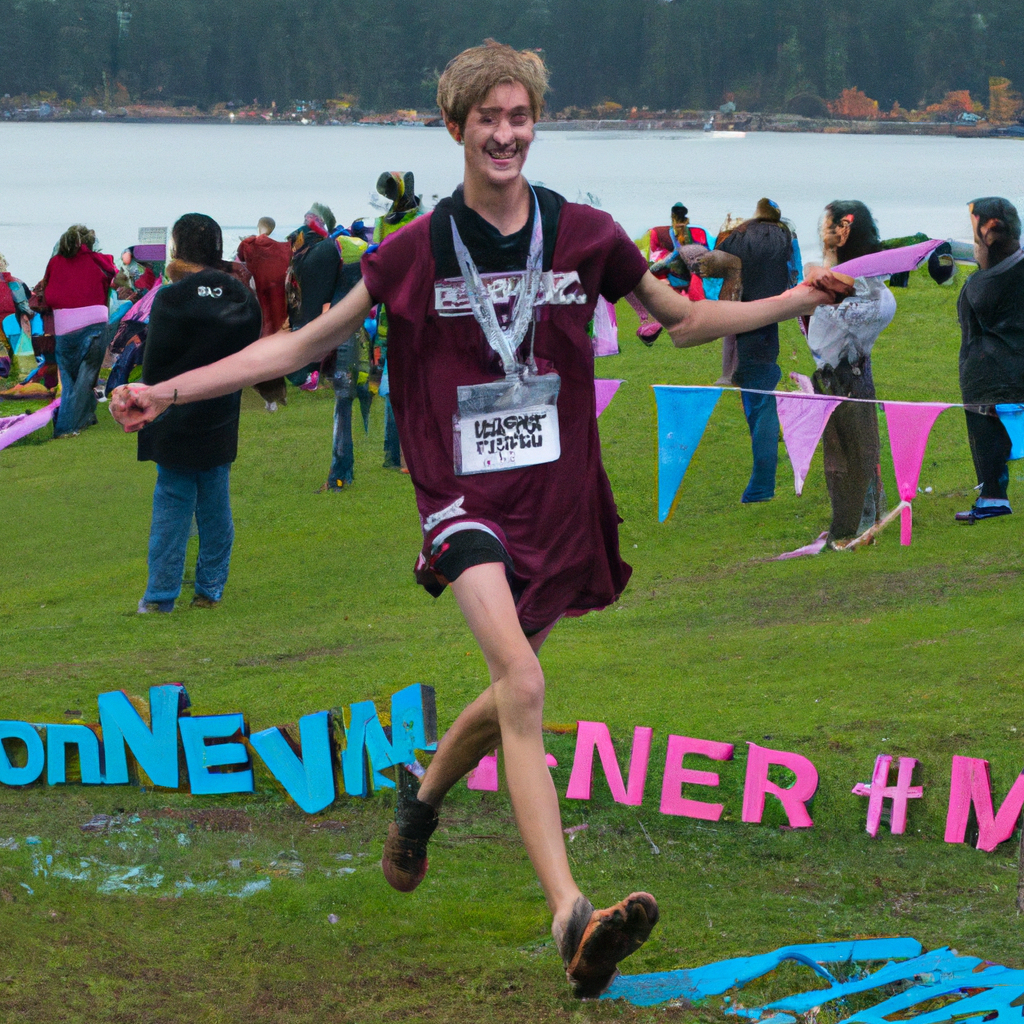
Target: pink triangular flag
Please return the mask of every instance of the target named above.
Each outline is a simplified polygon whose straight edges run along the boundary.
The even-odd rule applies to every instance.
[[[815,555],[821,552],[827,543],[828,531],[823,531],[816,540],[795,550],[781,554],[774,559],[777,560],[786,560],[808,555]]]
[[[916,495],[922,463],[929,433],[938,415],[950,406],[945,403],[923,403],[883,402],[887,423],[897,485],[900,498],[910,503]],[[911,543],[912,523],[911,507],[907,507],[901,513],[901,544],[907,546]]]
[[[622,381],[613,379],[595,378],[596,417],[599,417],[606,408],[616,393]]]
[[[600,295],[595,306],[593,322],[593,353],[595,357],[614,355],[619,354],[617,320],[614,306]]]
[[[794,473],[795,493],[800,495],[813,456],[831,413],[839,403],[839,399],[804,398],[801,393],[789,395],[776,395],[776,403],[784,440]]]

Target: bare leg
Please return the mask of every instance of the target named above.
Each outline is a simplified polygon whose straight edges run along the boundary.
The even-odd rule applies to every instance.
[[[519,624],[503,563],[486,563],[469,568],[450,586],[488,665],[491,685],[463,712],[443,738],[420,786],[417,798],[396,807],[396,822],[390,826],[381,866],[390,884],[401,891],[411,891],[421,882],[427,871],[426,843],[437,822],[436,808],[452,785],[500,742],[504,749],[506,777],[519,831],[552,913],[551,930],[576,996],[597,997],[615,977],[618,963],[641,946],[658,920],[657,902],[648,893],[634,893],[608,909],[598,910],[581,894],[572,877],[565,850],[557,795],[547,766],[542,733],[544,680],[536,654],[554,624],[528,640]]]
[[[447,793],[463,776],[476,767],[482,757],[492,753],[502,742],[492,687],[489,686],[480,696],[464,709],[439,742],[437,750],[419,786],[418,799],[439,809]]]
[[[445,736],[420,786],[420,799],[427,803],[442,798],[447,789],[495,745],[494,720],[504,753],[506,777],[519,831],[554,918],[553,932],[558,940],[580,892],[572,877],[566,856],[557,796],[545,758],[542,731],[544,680],[536,652],[521,629],[502,563],[487,563],[468,568],[451,586],[457,602],[484,655],[491,679],[490,688],[468,707]]]
[[[419,787],[418,798],[438,810],[447,793],[457,782],[478,765],[481,758],[492,753],[502,742],[497,709],[492,686],[488,686],[479,697],[466,707],[440,740],[437,751]],[[527,640],[535,655],[553,628],[554,623]]]

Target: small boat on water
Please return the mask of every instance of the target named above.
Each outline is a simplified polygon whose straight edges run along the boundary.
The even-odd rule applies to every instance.
[[[712,138],[733,138],[737,139],[741,138],[745,138],[746,132],[742,131],[728,130],[714,130],[710,133]]]

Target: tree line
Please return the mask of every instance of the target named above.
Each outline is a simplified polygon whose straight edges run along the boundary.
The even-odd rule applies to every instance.
[[[488,37],[542,51],[552,76],[549,110],[593,106],[604,101],[662,110],[715,108],[731,96],[740,109],[780,111],[834,99],[846,88],[858,88],[886,109],[897,103],[908,109],[938,102],[950,91],[965,90],[985,104],[991,75],[1024,83],[1024,21],[1018,0],[372,0],[53,0],[0,0],[0,96],[56,92],[61,99],[82,102],[117,91],[137,102],[207,105],[227,101],[268,105],[348,96],[363,110],[431,109],[438,75],[451,55]]]

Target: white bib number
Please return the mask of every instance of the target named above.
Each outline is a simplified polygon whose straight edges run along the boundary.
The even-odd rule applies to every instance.
[[[559,425],[557,407],[560,379],[556,373],[540,374],[457,388],[458,412],[453,418],[454,446],[454,468],[457,475],[484,473],[532,466],[555,461],[560,457]]]
[[[491,472],[537,465],[557,460],[560,455],[560,445],[557,407],[553,405],[538,405],[512,411],[488,413],[457,417],[456,435],[461,457],[460,475]]]

